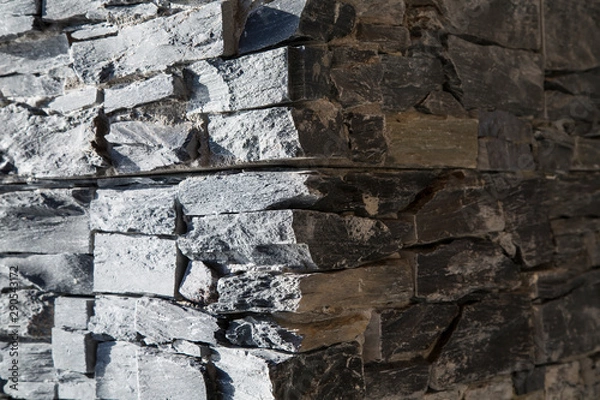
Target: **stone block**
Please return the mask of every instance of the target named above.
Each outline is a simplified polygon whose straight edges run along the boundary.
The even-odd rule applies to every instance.
[[[581,364],[578,360],[572,362],[559,365],[550,365],[545,368],[544,389],[545,398],[555,399],[566,398],[588,398],[584,392],[586,388],[580,373],[581,369]]]
[[[6,40],[11,39],[18,35],[25,33],[33,29],[34,18],[37,14],[37,6],[35,0],[2,0],[0,3],[0,20],[4,21],[0,29],[0,40]]]
[[[440,245],[430,252],[421,252],[416,255],[416,291],[415,296],[432,302],[447,301],[456,301],[471,293],[485,290],[514,289],[521,284],[518,265],[505,255],[501,247],[485,242],[477,242],[466,240],[458,240],[446,245]]]
[[[388,150],[388,144],[385,135],[385,119],[383,115],[368,115],[353,112],[346,115],[346,123],[348,127],[352,160],[358,162],[378,164],[383,161]]]
[[[342,105],[347,107],[366,103],[381,102],[383,98],[381,84],[383,77],[383,67],[379,58],[376,54],[356,54],[339,56],[339,49],[334,55],[333,61],[335,66],[331,70],[331,78],[336,90],[337,97]],[[361,62],[366,55],[369,59]],[[345,50],[350,53],[350,49]]]
[[[72,297],[57,297],[54,301],[54,326],[57,328],[71,330],[88,330],[88,326],[90,319],[94,312],[94,299],[90,298]]]
[[[533,367],[534,344],[532,330],[530,302],[526,297],[518,294],[491,295],[478,303],[464,306],[461,318],[447,343],[443,348],[439,357],[433,365],[429,386],[437,390],[443,390],[457,383],[479,381],[496,376]]]
[[[461,100],[466,109],[479,108],[496,108],[511,112],[518,116],[525,115],[538,116],[542,110],[543,100],[543,69],[541,55],[526,51],[507,49],[496,46],[481,46],[465,41],[454,36],[449,36],[448,41],[449,57],[461,82],[459,90],[463,93]],[[490,85],[489,82],[497,82],[497,85]]]
[[[580,174],[576,177],[560,177],[556,180],[551,182],[548,192],[548,200],[550,211],[550,218],[569,217],[578,217],[576,216],[588,217],[592,216],[596,217],[600,216],[600,174],[592,173],[587,174]]]
[[[18,386],[19,390],[13,393],[20,394],[21,384],[25,382],[43,382],[52,383],[52,388],[54,385],[55,373],[53,365],[52,354],[52,347],[50,343],[32,342],[18,342],[18,349],[19,382]],[[4,356],[0,362],[1,370],[0,376],[5,380],[12,375],[9,369],[12,365],[12,357],[8,356]],[[4,354],[9,354],[3,350],[8,350],[14,345],[9,343],[7,348],[2,349]]]
[[[156,237],[132,236],[116,234],[95,234],[94,265],[94,291],[110,293],[145,293],[173,297],[178,289],[177,252],[175,241]]]
[[[594,98],[598,98],[600,91],[600,72],[596,69],[588,71],[565,74],[561,74],[554,77],[545,78],[549,81],[548,82],[558,87],[564,92],[576,95],[588,96]]]
[[[551,0],[544,3],[543,9],[545,24],[546,62],[546,69],[558,71],[588,70],[600,66],[600,33],[597,28],[597,22],[600,18],[600,6],[594,2],[586,2],[574,4],[566,0]]]
[[[196,132],[191,123],[184,123],[172,125],[138,121],[122,121],[111,124],[110,133],[104,137],[110,145],[109,156],[116,171],[120,173],[132,173],[150,171],[185,163],[195,159],[198,155],[197,150],[198,146]]]
[[[5,44],[0,44],[0,76],[13,74],[15,73],[24,74],[45,73],[53,69],[61,67],[66,67],[70,62],[68,38],[64,33],[59,35],[43,37],[36,39],[26,39],[9,42]]]
[[[57,96],[64,94],[65,82],[65,69],[59,68],[50,72],[48,75],[25,74],[19,74],[0,77],[0,91],[6,99],[19,100],[25,100],[28,98],[39,98]]]
[[[413,295],[412,265],[408,261],[399,259],[389,261],[383,265],[363,267],[326,274],[280,274],[264,272],[253,272],[221,278],[218,282],[219,301],[210,305],[209,309],[219,313],[237,313],[249,311],[266,313],[285,312],[335,315],[337,313],[381,307],[405,307]]]
[[[515,397],[512,380],[509,376],[503,376],[495,379],[490,382],[479,383],[470,385],[465,392],[464,397],[465,400],[477,400],[486,398],[488,399],[511,400]]]
[[[600,265],[600,221],[597,219],[573,218],[567,219],[559,219],[551,221],[552,232],[554,237],[555,250],[554,259],[557,265],[573,272],[573,273],[585,271],[593,267]]]
[[[415,400],[422,399],[427,390],[430,371],[430,365],[424,361],[417,362],[403,362],[390,365],[383,364],[381,365],[376,364],[366,365],[365,368],[366,398],[373,400],[393,400],[398,398]]]
[[[83,373],[90,373],[94,372],[95,361],[96,343],[92,338],[89,332],[68,331],[57,328],[52,328],[52,345],[54,368],[58,369]]]
[[[108,113],[121,109],[129,109],[142,104],[154,102],[168,98],[180,96],[184,90],[178,79],[172,75],[166,74],[161,74],[141,81],[137,81],[123,86],[112,87],[104,90],[104,110]]]
[[[356,217],[341,217],[335,214],[301,210],[274,210],[270,211],[200,217],[194,217],[188,225],[189,232],[178,240],[179,249],[189,258],[204,261],[212,261],[224,264],[247,264],[249,269],[255,266],[270,266],[287,269],[308,270],[349,268],[387,257],[397,251],[399,244],[390,229],[380,221]]]
[[[357,27],[357,39],[361,42],[377,46],[379,51],[383,54],[404,52],[411,46],[411,40],[410,31],[405,26],[393,25],[386,25],[378,23],[360,23]]]
[[[98,101],[98,92],[96,88],[92,86],[89,86],[84,88],[70,91],[61,96],[58,97],[48,104],[48,108],[58,111],[62,113],[67,113],[94,106]]]
[[[535,139],[534,148],[537,159],[538,169],[546,173],[564,173],[571,170],[574,148],[574,138],[561,130],[553,128],[547,128],[535,133]]]
[[[385,123],[388,140],[388,151],[385,162],[387,166],[418,168],[451,167],[456,168],[473,168],[477,165],[478,147],[477,137],[478,133],[478,121],[473,119],[461,119],[412,113],[387,115]]]
[[[210,163],[214,165],[255,162],[306,157],[324,158],[347,155],[348,149],[347,139],[343,132],[342,118],[338,109],[331,103],[323,101],[299,108],[282,108],[278,107],[261,110],[252,110],[233,114],[208,116],[208,124],[207,128],[209,139]]]
[[[53,323],[52,319],[53,309],[51,300],[40,292],[35,290],[14,290],[14,287],[11,291],[0,298],[0,336],[5,336],[14,335],[31,340],[48,340],[51,335],[51,331]],[[15,311],[15,300],[17,306]]]
[[[101,189],[97,191],[96,198],[90,203],[90,229],[106,232],[139,233],[154,235],[170,235],[176,232],[176,218],[175,201],[177,193],[176,188],[170,187],[134,188],[136,189],[118,190]]]
[[[138,346],[129,343],[121,342],[104,342],[98,344],[97,353],[97,358],[95,370],[96,388],[96,397],[104,399],[139,400],[138,377],[138,361],[137,356]]]
[[[92,21],[109,21],[124,26],[139,24],[157,17],[160,13],[159,6],[167,8],[171,5],[167,2],[142,2],[138,1],[136,2],[122,5],[114,4],[114,6],[106,4],[102,7],[94,7],[85,14],[86,19]],[[192,3],[192,6],[187,8],[189,10],[195,6]],[[206,2],[201,2],[197,5],[206,4]],[[181,8],[176,11],[183,11]]]
[[[404,19],[406,8],[406,2],[403,0],[396,0],[392,2],[385,0],[374,0],[367,2],[360,0],[351,0],[347,2],[353,5],[360,20],[362,21],[387,25],[396,25],[401,23]]]
[[[164,71],[167,67],[179,63],[233,54],[233,38],[234,30],[231,24],[233,20],[234,4],[230,1],[215,1],[200,7],[184,11],[170,16],[153,19],[136,25],[125,27],[119,31],[118,35],[94,40],[74,43],[72,47],[74,69],[86,83],[100,83],[135,74],[156,71]]]
[[[575,140],[575,148],[573,158],[573,163],[572,170],[579,171],[600,171],[600,140],[596,139],[589,139],[578,137]]]
[[[309,38],[321,41],[326,41],[347,35],[351,32],[354,26],[355,14],[354,8],[350,5],[333,0],[318,1],[310,0],[276,0],[254,9],[248,16],[240,39],[239,52],[243,54],[274,46],[283,42],[299,38]]]
[[[98,295],[96,298],[94,308],[94,313],[89,322],[89,330],[103,339],[127,341],[131,341],[137,338],[137,334],[135,330],[136,299],[123,297]]]
[[[67,400],[90,399],[96,398],[96,382],[94,378],[90,378],[85,375],[69,372],[59,375],[58,380],[58,398]]]
[[[587,96],[579,95],[574,95],[555,90],[546,90],[545,94],[546,110],[546,114],[548,119],[552,120],[571,119],[579,122],[583,121],[588,123],[592,123],[600,117],[600,107],[595,103],[593,99]]]
[[[92,293],[93,285],[93,261],[91,256],[87,255],[62,253],[54,255],[30,255],[18,257],[0,256],[0,287],[8,288],[10,279],[10,267],[17,267],[20,287],[32,287],[47,292],[83,295]]]
[[[468,117],[468,114],[460,103],[451,93],[444,91],[432,91],[422,103],[417,107],[421,110],[429,114],[440,115],[446,115],[458,118],[464,118]]]
[[[201,261],[190,261],[179,288],[179,293],[188,300],[204,305],[214,302],[216,297],[216,286],[217,274]]]
[[[42,3],[42,17],[45,21],[54,22],[62,22],[80,20],[84,20],[87,14],[101,7],[101,3],[96,0],[87,0],[83,1],[77,0],[44,0]]]
[[[119,32],[119,27],[110,23],[100,23],[98,24],[84,25],[79,29],[76,30],[71,33],[71,38],[75,41],[80,41],[112,36]]]
[[[275,105],[295,101],[319,99],[330,92],[329,73],[330,56],[324,47],[314,46],[280,48],[224,61],[219,59],[198,62],[187,68],[187,84],[191,91],[188,114],[229,112]]]

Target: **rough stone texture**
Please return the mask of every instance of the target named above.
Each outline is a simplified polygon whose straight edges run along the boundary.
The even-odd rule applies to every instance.
[[[0,257],[0,287],[8,288],[10,279],[10,267],[18,267],[19,286],[24,287],[32,287],[43,291],[81,295],[92,293],[93,261],[91,257],[87,255],[62,253],[54,255],[32,255],[20,257]]]
[[[225,112],[275,105],[291,101],[310,100],[319,98],[327,93],[329,84],[328,75],[329,56],[323,48],[303,46],[301,47],[286,47],[224,61],[220,60],[200,61],[187,68],[187,85],[192,90],[187,112],[191,114],[202,113]]]
[[[385,118],[381,115],[366,115],[358,113],[351,113],[346,116],[350,143],[351,155],[353,161],[377,164],[382,162],[388,149],[388,145],[385,135]]]
[[[95,198],[90,205],[90,229],[106,232],[139,233],[155,235],[169,235],[174,233],[176,228],[176,212],[175,207],[176,189],[169,187],[154,187],[148,188],[121,190],[98,190]]]
[[[348,268],[386,257],[396,251],[397,244],[389,228],[379,221],[355,217],[341,217],[334,214],[300,210],[278,210],[249,213],[209,216],[201,218],[195,217],[188,226],[189,230],[188,234],[178,240],[179,249],[190,258],[205,261],[216,261],[221,263],[246,264],[250,267],[255,266],[273,266],[286,269],[302,269],[307,270]]]
[[[70,20],[84,19],[87,14],[100,7],[100,3],[95,0],[80,1],[78,0],[44,0],[42,3],[42,18],[47,21],[54,22],[60,22]]]
[[[319,1],[309,0],[276,0],[259,7],[252,11],[249,15],[240,39],[239,51],[243,54],[273,46],[286,41],[301,37],[309,37],[316,40],[327,41],[337,37],[342,37],[350,33],[354,25],[355,12],[352,6],[332,0]]]
[[[91,337],[91,333],[87,332],[72,332],[56,328],[52,328],[52,342],[54,369],[73,371],[83,373],[90,373],[94,372],[95,362],[95,353],[96,349],[95,342]]]
[[[18,354],[19,370],[17,391],[10,387],[14,382],[9,380],[4,386],[4,392],[14,398],[36,399],[43,400],[51,400],[55,398],[55,372],[53,367],[52,354],[52,349],[50,343],[18,343]],[[0,363],[0,377],[5,381],[10,375],[9,368],[12,367],[12,361],[14,358],[8,357],[4,357]],[[4,354],[8,354],[8,350],[12,347],[2,349]]]
[[[112,293],[147,293],[170,297],[174,296],[178,287],[176,246],[174,240],[140,236],[130,236],[114,234],[95,234],[94,265],[94,291]]]
[[[522,50],[514,50],[493,46],[481,46],[465,41],[451,35],[448,39],[449,55],[461,83],[462,103],[467,109],[476,108],[500,108],[518,115],[538,115],[542,109],[543,99],[543,69],[540,55]],[[497,82],[497,85],[490,85],[489,82]]]
[[[539,50],[541,46],[540,23],[540,6],[539,2],[532,0],[521,1],[517,0],[504,1],[500,0],[473,0],[462,4],[449,0],[436,0],[448,22],[447,30],[454,34],[474,37],[499,44],[504,47],[522,49]]]
[[[504,254],[502,248],[486,242],[476,242],[465,240],[458,240],[446,245],[442,245],[429,252],[418,253],[416,257],[416,271],[415,296],[430,301],[456,301],[465,296],[476,291],[500,289],[514,289],[520,285],[519,266]]]
[[[155,170],[159,168],[171,166],[193,160],[197,157],[197,146],[196,131],[190,123],[184,123],[173,125],[168,125],[157,123],[146,123],[139,121],[124,121],[111,124],[110,133],[105,137],[110,145],[109,153],[114,168],[121,173],[131,173]]]
[[[555,253],[554,260],[557,265],[573,272],[582,272],[596,266],[600,266],[600,219],[595,219],[572,218],[568,219],[560,219],[552,221],[551,223],[555,246]]]
[[[65,69],[59,67],[58,69],[50,71],[48,75],[24,74],[11,75],[0,78],[0,91],[6,98],[18,100],[30,97],[48,97],[61,95],[64,93],[65,81]]]
[[[389,139],[386,164],[392,166],[415,167],[447,167],[472,168],[476,166],[478,150],[477,137],[478,125],[476,120],[470,119],[458,119],[450,117],[440,117],[409,113],[394,115],[389,115],[386,119],[386,133]]]
[[[136,305],[136,298],[130,298],[111,296],[100,296],[96,297],[94,308],[94,314],[90,319],[89,326],[89,330],[95,334],[104,338],[108,337],[111,340],[117,340],[130,341],[136,339],[135,323]]]
[[[94,311],[94,299],[75,297],[57,297],[54,302],[54,327],[69,330],[87,330],[89,321]]]
[[[34,17],[37,13],[36,0],[2,0],[0,3],[0,20],[4,21],[0,29],[0,40],[5,40],[13,38],[17,35],[25,33],[33,29]]]
[[[476,381],[533,367],[533,341],[529,301],[523,296],[516,294],[490,295],[479,303],[464,306],[461,318],[449,341],[444,347],[439,357],[433,365],[430,386],[437,390],[448,388],[455,383]]]
[[[479,384],[473,384],[469,386],[465,392],[464,397],[465,400],[494,399],[503,400],[510,400],[514,398],[514,393],[512,381],[508,375],[504,377],[501,377],[491,382],[487,382]]]
[[[587,2],[575,4],[564,0],[550,0],[544,2],[546,56],[546,70],[586,70],[600,66],[600,33],[597,28],[597,22],[600,17],[600,6],[594,2]]]
[[[50,338],[52,325],[52,303],[48,298],[38,291],[32,290],[15,290],[12,287],[11,291],[0,298],[0,336],[6,336],[16,334],[22,338],[46,340]],[[17,311],[14,310],[15,299],[17,302]]]
[[[98,101],[98,92],[96,88],[92,86],[89,86],[84,88],[70,91],[61,96],[58,97],[48,104],[49,108],[63,113],[67,113],[94,106]]]
[[[120,87],[115,87],[104,90],[104,109],[108,114],[116,110],[126,108],[132,108],[136,106],[161,100],[171,97],[176,97],[180,95],[184,89],[177,78],[168,74],[161,74],[145,80],[136,82]]]
[[[467,117],[468,115],[462,106],[458,101],[451,93],[444,91],[432,91],[427,97],[419,106],[419,108],[430,114],[439,115],[447,115],[459,118]]]
[[[575,139],[575,150],[573,160],[573,165],[572,170],[579,171],[600,171],[600,140],[594,139],[578,138]]]
[[[559,178],[553,182],[549,189],[550,218],[587,216],[600,217],[600,174],[587,174],[582,176]]]
[[[374,102],[381,102],[383,99],[381,88],[381,81],[383,78],[383,68],[379,57],[376,52],[369,50],[360,50],[342,47],[333,50],[331,77],[332,81],[335,86],[337,97],[343,106],[350,106]]]
[[[167,66],[177,63],[227,55],[232,53],[231,43],[233,30],[229,25],[233,17],[233,3],[228,1],[218,1],[164,18],[159,18],[121,29],[118,35],[89,41],[72,43],[74,67],[77,72],[86,83],[99,83],[134,74],[165,70]],[[193,32],[203,32],[200,34],[193,34]]]
[[[138,369],[137,351],[138,347],[132,344],[121,342],[105,342],[98,345],[96,366],[95,370],[96,386],[96,398],[108,399],[139,400],[138,380],[137,367]]]
[[[95,379],[86,376],[82,374],[70,373],[64,373],[58,376],[58,398],[63,399],[75,400],[78,399],[95,398],[96,394],[96,383]]]
[[[536,330],[536,362],[541,363],[552,362],[598,350],[600,349],[600,330],[599,325],[600,299],[598,295],[600,286],[600,277],[595,276],[582,286],[567,294],[563,297],[543,304],[534,306],[534,311]],[[587,332],[583,336],[581,332]]]
[[[188,300],[201,304],[209,304],[216,300],[216,286],[217,278],[216,273],[201,261],[191,261],[188,265],[187,269],[182,279],[179,289],[179,293]]]
[[[422,361],[420,362],[404,362],[391,365],[380,365],[374,364],[365,366],[366,397],[370,400],[392,400],[400,398],[405,399],[421,399],[427,389],[430,370],[430,365]]]
[[[37,40],[29,40],[25,39],[4,44],[0,44],[0,76],[18,73],[22,74],[41,73],[45,73],[55,68],[67,66],[70,62],[68,41],[66,35],[62,34],[53,36],[43,37]]]
[[[98,24],[84,25],[81,28],[71,33],[71,38],[75,41],[87,40],[109,36],[117,34],[119,30],[119,26],[108,23],[102,23]]]
[[[371,307],[401,307],[407,305],[413,294],[413,289],[411,265],[403,260],[388,261],[388,265],[364,267],[327,274],[279,274],[260,272],[253,272],[221,278],[218,283],[219,301],[211,305],[210,309],[222,313],[228,313],[244,311],[265,312],[323,313],[332,314]]]

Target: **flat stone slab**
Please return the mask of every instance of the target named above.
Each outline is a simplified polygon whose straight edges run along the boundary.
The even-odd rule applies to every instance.
[[[62,113],[67,113],[91,107],[98,103],[98,91],[94,86],[89,86],[84,88],[70,91],[50,102],[48,106],[50,109],[58,111]]]
[[[391,400],[395,398],[415,399],[420,398],[424,395],[427,389],[431,366],[426,361],[418,361],[416,362],[406,362],[396,363],[391,366],[384,364],[380,365],[376,364],[366,365],[365,368],[366,398],[371,399]]]
[[[129,109],[142,104],[149,103],[173,97],[180,96],[184,90],[177,78],[172,75],[166,74],[161,74],[142,81],[137,81],[124,86],[112,87],[104,90],[104,110],[108,113],[121,109]]]
[[[57,96],[63,95],[66,81],[63,67],[56,70],[50,71],[49,75],[21,74],[0,77],[0,90],[5,98],[13,100],[25,100],[28,98],[37,98]]]
[[[19,0],[15,1],[11,0],[2,0],[0,3],[0,18],[3,22],[2,26],[0,26],[0,40],[6,40],[27,32],[33,29],[34,17],[37,13],[36,0]]]
[[[5,44],[0,44],[0,76],[18,73],[22,74],[39,73],[45,73],[53,69],[66,66],[70,63],[68,38],[64,33],[60,35],[41,37],[36,40],[29,39],[25,39],[9,42]]]
[[[55,369],[84,373],[93,373],[95,365],[96,342],[92,338],[90,332],[73,331],[69,331],[57,328],[52,328],[52,355]]]
[[[88,330],[89,321],[94,312],[94,298],[70,297],[57,297],[54,302],[54,327],[69,330]]]
[[[58,397],[61,399],[74,399],[95,398],[96,394],[96,380],[85,375],[71,372],[72,373],[64,373],[58,376]]]
[[[138,400],[139,391],[138,387],[137,358],[138,346],[124,342],[103,342],[98,344],[96,365],[95,369],[96,389],[96,397],[109,399]]]
[[[113,296],[97,295],[95,301],[93,315],[90,319],[88,329],[105,340],[133,341],[137,338],[137,334],[135,330],[136,298],[132,298]]]

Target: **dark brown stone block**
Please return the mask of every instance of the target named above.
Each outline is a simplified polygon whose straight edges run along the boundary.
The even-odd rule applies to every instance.
[[[549,205],[551,218],[583,216],[581,217],[600,217],[600,174],[593,173],[587,174],[579,174],[566,177],[562,177],[550,182],[548,201]]]
[[[428,385],[430,369],[430,365],[424,361],[409,361],[405,362],[392,364],[373,364],[365,366],[365,376],[367,399],[372,400],[389,400],[401,398],[404,399],[421,399],[427,389]]]

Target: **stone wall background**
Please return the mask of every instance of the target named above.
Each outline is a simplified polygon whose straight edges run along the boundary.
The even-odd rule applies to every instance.
[[[270,1],[0,0],[0,188],[1,380],[5,395],[27,399],[355,399],[594,399],[600,397],[600,67],[600,3],[559,0],[424,0]],[[19,391],[10,388],[11,348],[18,344]],[[11,321],[10,300],[17,295],[19,315]]]

